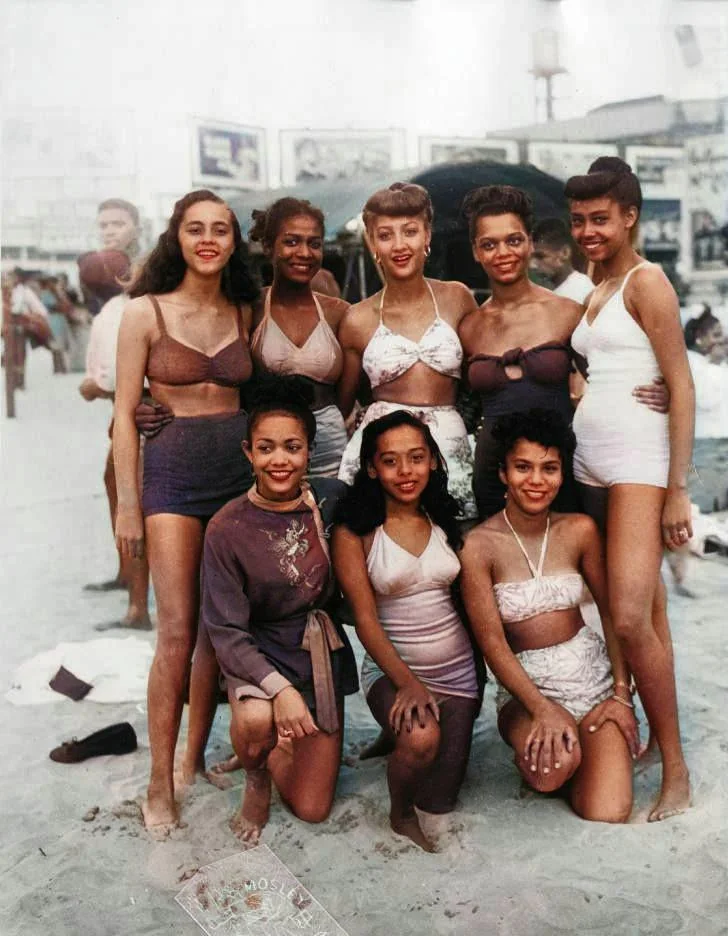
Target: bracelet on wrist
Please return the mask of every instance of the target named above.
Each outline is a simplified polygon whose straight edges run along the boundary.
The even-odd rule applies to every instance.
[[[634,704],[626,700],[615,694],[611,698],[621,704],[634,710]]]
[[[636,689],[633,680],[628,683],[623,681],[617,681],[613,684],[615,688],[623,688],[627,690],[632,697],[635,693]]]

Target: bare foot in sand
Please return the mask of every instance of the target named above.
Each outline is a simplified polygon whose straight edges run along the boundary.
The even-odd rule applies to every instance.
[[[401,816],[397,816],[391,812],[390,817],[390,824],[393,831],[397,834],[408,837],[415,844],[428,853],[432,853],[436,852],[436,847],[425,835],[420,826],[417,816],[413,811],[411,815]]]
[[[638,755],[635,772],[638,775],[655,765],[661,763],[661,753],[654,737],[651,733],[649,739],[646,744],[641,745]]]
[[[212,765],[204,774],[205,778],[213,785],[222,790],[229,789],[233,784],[233,780],[227,775],[242,769],[242,765],[237,755],[234,754],[227,759]]]
[[[94,626],[94,629],[99,632],[103,632],[114,629],[126,629],[142,631],[149,631],[153,630],[153,624],[147,612],[135,613],[129,612],[125,617],[118,621],[105,622]]]
[[[159,795],[149,790],[146,799],[142,802],[141,806],[145,829],[155,840],[161,840],[167,837],[173,829],[179,826],[179,817],[174,799],[160,794]]]
[[[246,785],[241,808],[231,819],[230,826],[235,835],[243,842],[249,845],[257,844],[262,830],[269,819],[271,794],[271,777],[266,767],[258,770],[250,770],[246,772]]]
[[[689,773],[686,766],[683,764],[673,771],[667,772],[663,764],[663,779],[660,797],[648,816],[648,822],[655,822],[667,819],[685,812],[691,806],[691,794]]]
[[[381,731],[377,738],[370,744],[363,748],[359,755],[360,760],[370,759],[389,755],[395,750],[395,743],[393,738],[385,732]]]

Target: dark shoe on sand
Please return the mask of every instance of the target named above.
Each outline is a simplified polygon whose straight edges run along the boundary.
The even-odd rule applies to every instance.
[[[115,590],[128,590],[128,585],[121,580],[117,578],[97,583],[89,583],[83,586],[83,591],[96,592],[105,592]]]
[[[111,754],[119,755],[133,752],[137,747],[137,739],[133,727],[127,722],[112,725],[98,731],[81,740],[75,739],[64,742],[50,752],[50,759],[60,763],[77,763],[92,757]]]

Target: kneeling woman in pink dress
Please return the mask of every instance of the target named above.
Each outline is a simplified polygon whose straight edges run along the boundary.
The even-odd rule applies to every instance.
[[[461,568],[455,551],[461,543],[456,520],[459,505],[448,492],[445,463],[428,427],[406,410],[397,410],[366,425],[362,433],[361,464],[351,488],[339,505],[334,536],[334,562],[338,580],[353,610],[358,635],[367,652],[360,676],[369,707],[391,743],[387,774],[391,800],[390,822],[394,832],[407,836],[427,851],[434,848],[420,826],[414,806],[429,813],[444,814],[453,810],[469,757],[473,724],[479,705],[474,657],[469,635],[455,608],[450,589]]]
[[[514,761],[525,782],[538,791],[551,792],[566,787],[573,811],[585,819],[615,823],[627,821],[632,808],[632,759],[638,755],[639,740],[625,665],[609,618],[604,557],[597,525],[586,515],[551,512],[575,444],[574,435],[557,413],[535,410],[499,418],[492,431],[499,448],[500,476],[507,489],[506,508],[471,531],[461,554],[463,599],[476,638],[500,686],[496,698],[499,733],[514,750]],[[579,606],[587,585],[601,614],[604,639],[584,623]]]

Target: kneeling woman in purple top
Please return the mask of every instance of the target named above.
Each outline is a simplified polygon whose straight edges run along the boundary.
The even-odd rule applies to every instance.
[[[227,684],[231,710],[231,741],[247,776],[241,809],[232,820],[232,828],[244,841],[256,842],[269,814],[271,781],[296,817],[313,822],[323,821],[331,809],[339,767],[343,727],[343,697],[358,690],[354,656],[342,628],[333,622],[326,609],[335,591],[326,536],[336,499],[347,487],[334,479],[318,479],[312,488],[304,481],[316,424],[304,395],[296,393],[295,379],[279,378],[250,409],[244,447],[256,479],[251,489],[222,508],[207,526],[203,558],[202,617]]]

